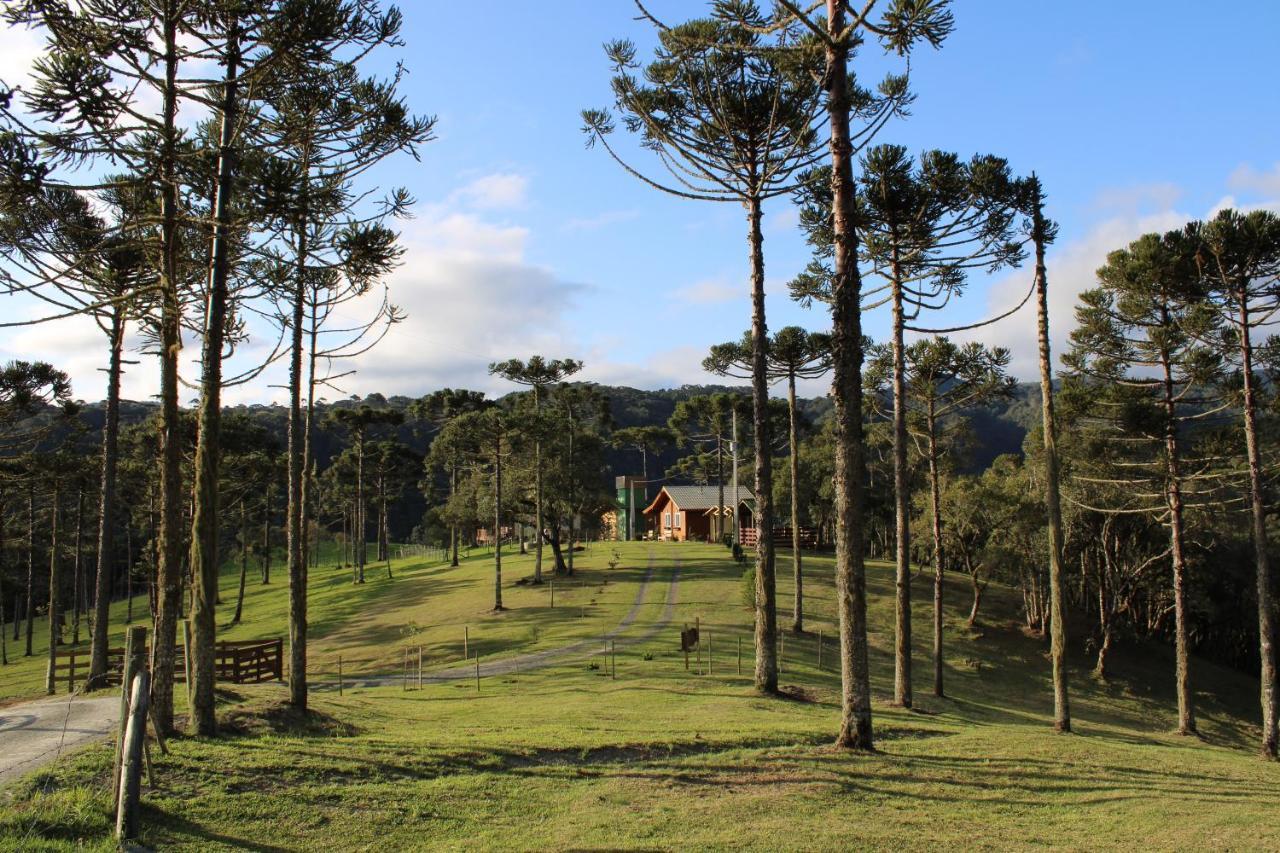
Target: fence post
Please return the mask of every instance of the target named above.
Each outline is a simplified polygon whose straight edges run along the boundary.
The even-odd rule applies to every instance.
[[[417,652],[417,689],[422,690],[422,675],[423,653],[422,646],[419,644]]]
[[[779,632],[779,640],[777,664],[777,668],[778,674],[782,674],[783,670],[783,660],[785,652],[785,633]]]
[[[464,660],[468,659],[469,655],[468,649],[469,635],[469,631],[468,626],[464,625],[463,652]]]
[[[342,658],[340,654],[338,657],[338,687],[339,695],[343,696],[343,673]]]
[[[74,692],[75,686],[74,676],[75,672],[76,652],[73,650],[70,654],[69,660],[68,683],[67,681],[68,689],[67,691],[69,695]]]
[[[121,696],[116,748],[113,766],[113,786],[112,791],[113,799],[118,797],[121,765],[126,723],[128,717],[130,700],[130,692],[134,675],[140,670],[145,669],[146,639],[147,629],[142,626],[130,626],[127,631],[121,679]]]
[[[714,670],[712,648],[712,642],[710,633],[708,631],[707,640],[707,671],[708,675],[714,675]]]
[[[742,674],[741,638],[742,636],[737,636],[737,674],[740,675]]]
[[[183,650],[184,672],[184,682],[189,714],[192,700],[191,693],[192,688],[191,669],[191,643],[192,633],[190,619],[183,620],[184,647]],[[216,657],[215,659],[215,684],[216,682]]]
[[[612,679],[616,681],[616,641],[611,639],[610,643],[611,661]]]
[[[703,674],[703,666],[701,648],[700,617],[695,617],[695,635],[697,638],[696,659],[699,676]]]
[[[116,826],[116,837],[123,840],[137,837],[139,829],[139,812],[138,808],[149,695],[149,672],[144,668],[137,672],[133,680],[127,726],[124,740],[123,755],[118,786]]]

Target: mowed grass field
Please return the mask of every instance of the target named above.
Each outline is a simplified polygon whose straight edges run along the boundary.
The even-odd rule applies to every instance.
[[[848,754],[830,747],[840,713],[831,557],[806,554],[807,634],[784,638],[782,698],[762,698],[751,689],[751,613],[743,604],[741,570],[721,547],[678,543],[596,544],[578,554],[579,584],[558,579],[553,610],[549,588],[516,584],[532,571],[530,556],[504,559],[506,613],[492,613],[492,560],[477,556],[457,568],[408,561],[370,572],[365,586],[352,586],[347,569],[313,569],[313,713],[303,717],[286,710],[278,684],[223,689],[222,735],[206,741],[177,737],[156,764],[156,786],[144,788],[145,845],[159,849],[777,849],[1280,848],[1280,767],[1254,757],[1257,681],[1197,660],[1194,674],[1203,740],[1173,736],[1172,655],[1157,647],[1122,647],[1111,682],[1092,680],[1084,654],[1072,661],[1074,735],[1053,734],[1046,645],[1021,631],[1014,592],[991,587],[977,630],[965,629],[969,590],[953,578],[947,602],[947,699],[929,695],[929,579],[916,581],[916,709],[889,707],[892,678],[892,571],[886,563],[870,565],[869,590],[877,752]],[[107,747],[72,756],[0,794],[0,849],[112,849]],[[484,663],[577,643],[578,652],[544,666],[471,679],[349,688],[338,696],[332,665],[338,654],[367,670],[397,673],[405,650],[422,647],[428,675],[460,664],[462,627]],[[245,638],[284,633],[285,583],[250,587],[244,623],[226,636]],[[712,658],[685,668],[678,629],[699,621]],[[780,626],[789,625],[793,591],[789,552],[778,559]],[[604,639],[630,613],[635,621],[618,633],[615,679]],[[228,574],[222,591],[230,608],[234,584]]]

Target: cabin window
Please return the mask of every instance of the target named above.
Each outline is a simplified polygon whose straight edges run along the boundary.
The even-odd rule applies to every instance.
[[[674,526],[678,528],[682,527],[683,516],[683,512],[677,511],[674,515]]]
[[[663,517],[664,529],[668,530],[672,528],[672,512],[669,510],[664,512]]]

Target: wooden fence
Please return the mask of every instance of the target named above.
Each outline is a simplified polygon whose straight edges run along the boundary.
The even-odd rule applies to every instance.
[[[238,684],[255,683],[283,679],[283,638],[217,643],[215,650],[215,671],[217,680]],[[90,668],[91,650],[87,647],[59,652],[56,656],[55,669],[55,685],[65,685],[69,692],[86,679]],[[126,651],[122,648],[112,648],[108,650],[106,685],[119,685]],[[185,649],[179,644],[175,650],[174,679],[178,681],[186,681]]]
[[[816,528],[801,527],[796,530],[797,538],[802,548],[816,548],[818,539]],[[793,539],[793,529],[789,527],[775,527],[772,532],[775,547],[791,547]],[[745,547],[754,547],[756,543],[757,532],[754,527],[741,527],[739,533],[739,541]]]

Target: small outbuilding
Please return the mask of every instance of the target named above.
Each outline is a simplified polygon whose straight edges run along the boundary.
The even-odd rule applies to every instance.
[[[713,485],[702,486],[694,485],[663,486],[644,512],[647,527],[657,539],[671,541],[710,541],[714,539],[717,529],[729,534],[736,522],[740,530],[753,528],[753,515],[754,493],[747,487],[739,485],[736,496],[731,486],[724,487],[724,504],[720,504],[720,487]],[[725,519],[722,525],[717,525],[718,519]]]

